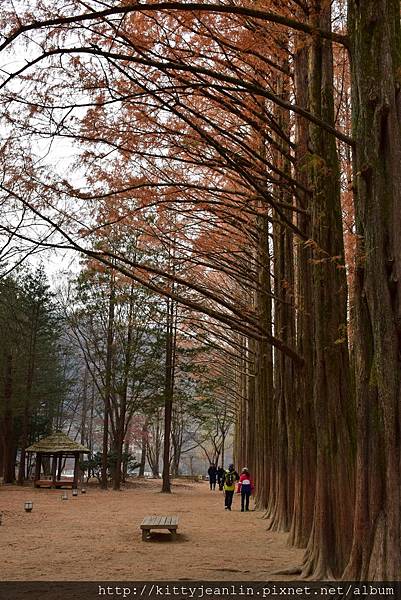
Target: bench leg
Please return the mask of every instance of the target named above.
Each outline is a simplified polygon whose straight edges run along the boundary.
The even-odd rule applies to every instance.
[[[142,529],[142,541],[147,541],[150,536],[150,531],[145,529]]]
[[[172,536],[172,540],[175,541],[176,539],[176,529],[171,529],[169,530]]]

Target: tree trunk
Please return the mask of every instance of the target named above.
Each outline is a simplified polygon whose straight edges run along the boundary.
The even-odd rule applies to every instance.
[[[357,467],[355,515],[351,558],[343,576],[350,579],[398,580],[401,571],[400,534],[400,484],[401,306],[401,126],[400,74],[401,64],[400,0],[366,0],[362,3],[350,0],[348,4],[349,28],[352,49],[353,136],[355,143],[354,196],[358,242],[355,285],[355,333],[354,342],[357,407]]]
[[[95,382],[92,378],[91,393],[90,416],[89,420],[88,437],[87,444],[88,442],[88,447],[92,455],[93,449],[93,427],[94,421],[95,399],[95,395],[96,387]]]
[[[273,365],[272,346],[263,338],[256,343],[255,372],[255,474],[256,488],[255,499],[257,506],[262,509],[267,508],[271,490],[271,480],[268,474],[268,470],[272,463],[272,441],[269,433],[273,407]],[[257,263],[259,267],[259,289],[256,296],[256,309],[264,329],[270,334],[272,330],[272,316],[269,235],[267,218],[262,216],[259,220],[259,244],[257,252]]]
[[[159,469],[161,446],[161,439],[162,435],[161,428],[161,423],[160,410],[158,409],[155,414],[156,418],[156,427],[154,431],[154,435],[152,440],[148,437],[146,447],[147,445],[147,456],[148,460],[152,473],[153,477],[158,478],[160,477],[159,473]],[[152,441],[152,446],[150,442]]]
[[[276,460],[272,466],[274,470],[272,496],[272,501],[270,529],[277,531],[289,531],[293,507],[294,479],[293,463],[294,449],[294,362],[279,351],[275,350],[274,357],[274,418],[275,428],[272,432]],[[291,347],[295,347],[294,276],[293,236],[289,227],[281,221],[280,215],[276,212],[273,226],[274,272],[274,290],[275,294],[274,313],[274,330],[275,336]],[[290,137],[290,124],[288,112],[276,107],[276,120],[284,134]],[[290,177],[291,174],[291,163],[282,153],[277,151],[274,158],[275,166]],[[280,97],[290,101],[288,78],[281,74],[277,79],[277,92]],[[276,187],[275,194],[283,204],[292,205],[292,195],[285,189],[284,181],[279,181]],[[282,208],[281,211],[290,223],[293,216],[291,210]],[[288,41],[283,35],[282,42],[283,47],[288,46]],[[283,140],[277,139],[278,144],[283,148]],[[289,147],[283,149],[289,154]]]
[[[248,367],[247,404],[247,416],[246,425],[248,432],[247,438],[248,442],[246,450],[246,458],[245,463],[248,467],[251,473],[256,474],[256,468],[257,459],[256,448],[256,422],[255,418],[256,386],[256,353],[255,355],[256,343],[254,339],[248,339]]]
[[[24,409],[22,425],[20,462],[18,472],[17,483],[22,486],[26,475],[26,454],[25,449],[28,445],[31,414],[31,402],[33,379],[35,364],[37,329],[38,318],[40,309],[40,305],[35,303],[35,309],[30,328],[29,352],[28,359],[28,366],[26,388],[24,402]]]
[[[3,437],[3,418],[4,417],[0,418],[0,478],[3,478],[4,470],[5,447],[5,441]]]
[[[316,458],[316,443],[315,424],[313,416],[313,328],[312,265],[311,247],[299,240],[296,247],[296,264],[295,283],[296,287],[297,351],[304,360],[303,368],[297,367],[295,374],[295,398],[296,414],[294,436],[294,502],[289,543],[298,547],[306,547],[312,530],[315,488]],[[297,41],[299,45],[295,53],[294,64],[296,104],[308,110],[308,49],[305,38],[301,36]],[[296,120],[296,178],[307,190],[308,186],[307,172],[309,140],[309,123],[299,115]],[[297,213],[297,225],[306,240],[311,240],[311,220],[308,211],[310,207],[310,194],[299,192],[297,198],[297,204],[301,211]]]
[[[130,452],[130,446],[128,441],[124,441],[124,457],[122,467],[122,483],[126,483],[128,474],[128,456]]]
[[[179,474],[180,465],[182,453],[184,427],[185,429],[183,413],[184,413],[181,403],[175,409],[173,408],[171,438],[173,454],[171,462],[171,470],[173,478],[177,477]]]
[[[175,304],[171,299],[167,299],[166,343],[165,383],[164,429],[164,441],[163,464],[163,475],[162,492],[167,493],[171,493],[170,470],[170,453],[171,429],[173,402],[174,378],[175,330]]]
[[[132,339],[134,323],[134,285],[132,282],[130,292],[129,312],[128,319],[127,334],[125,351],[124,372],[124,378],[120,400],[120,404],[115,406],[116,428],[116,438],[114,444],[114,450],[116,458],[113,481],[113,489],[116,491],[120,489],[122,470],[122,461],[123,447],[126,430],[126,422],[128,395],[128,386],[130,374],[132,358]]]
[[[14,420],[12,411],[13,373],[13,362],[11,353],[7,353],[5,357],[5,371],[4,376],[5,380],[4,387],[4,403],[5,409],[2,421],[3,429],[1,437],[3,441],[3,459],[4,463],[3,472],[3,479],[4,483],[13,483],[15,479],[16,444],[14,424]]]
[[[141,445],[141,454],[139,472],[138,476],[140,477],[144,477],[146,460],[146,449],[148,432],[147,425],[147,421],[145,420],[142,430]]]
[[[312,192],[312,275],[314,338],[314,388],[313,392],[317,450],[315,500],[313,524],[303,574],[320,580],[341,575],[349,555],[351,539],[354,494],[352,442],[353,403],[350,385],[348,348],[346,327],[347,319],[346,307],[347,295],[343,240],[338,159],[335,138],[316,125],[310,125],[310,144],[309,169]],[[334,125],[333,80],[332,48],[330,43],[316,36],[311,42],[309,66],[309,94],[311,111],[328,123]],[[312,25],[329,30],[331,26],[330,0],[315,3],[315,10],[312,14]]]
[[[125,429],[125,407],[121,407],[121,413],[116,420],[116,430],[113,443],[113,452],[115,459],[114,467],[113,472],[113,490],[116,491],[120,490],[121,483],[122,467],[122,459],[124,439]]]
[[[234,373],[235,379],[235,386],[238,396],[238,405],[235,426],[234,462],[238,467],[245,465],[250,466],[247,459],[248,455],[248,448],[250,444],[248,424],[248,379],[249,377],[247,361],[247,340],[243,335],[236,334],[234,337],[238,346],[238,357],[236,361]],[[224,451],[222,460],[224,462]],[[224,444],[221,445],[223,450]]]
[[[114,273],[112,272],[110,276],[110,290],[108,314],[107,335],[106,360],[105,373],[104,407],[103,430],[102,460],[101,477],[101,488],[106,490],[108,486],[107,475],[107,471],[109,447],[109,425],[111,398],[112,367],[113,351],[114,329],[115,298]]]
[[[86,365],[85,369],[83,385],[83,395],[81,412],[80,435],[80,440],[82,445],[85,445],[87,436],[86,434],[87,426],[87,421],[88,399],[88,369]]]

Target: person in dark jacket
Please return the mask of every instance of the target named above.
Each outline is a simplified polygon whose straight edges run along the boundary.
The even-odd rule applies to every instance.
[[[224,478],[225,472],[223,465],[222,465],[218,468],[217,473],[217,480],[220,492],[221,491],[223,491],[224,482]]]
[[[216,486],[217,474],[217,469],[214,463],[211,463],[209,468],[208,471],[210,490],[215,490]]]

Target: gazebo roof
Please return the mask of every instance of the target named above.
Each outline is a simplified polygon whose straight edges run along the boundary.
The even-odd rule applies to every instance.
[[[49,453],[47,454],[60,453],[70,454],[77,453],[84,453],[89,454],[90,450],[84,446],[68,437],[67,435],[62,432],[56,432],[25,449],[26,452]]]

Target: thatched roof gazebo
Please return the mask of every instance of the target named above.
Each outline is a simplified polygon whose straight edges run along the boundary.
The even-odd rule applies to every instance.
[[[34,487],[66,487],[77,488],[78,480],[78,475],[79,459],[82,454],[89,454],[90,450],[84,446],[70,438],[62,432],[56,432],[25,449],[27,453],[36,453],[36,458],[34,480]],[[74,472],[73,479],[61,479],[63,461],[70,457],[74,458]],[[49,459],[49,468],[51,458],[51,477],[41,475],[41,469],[44,456]]]

